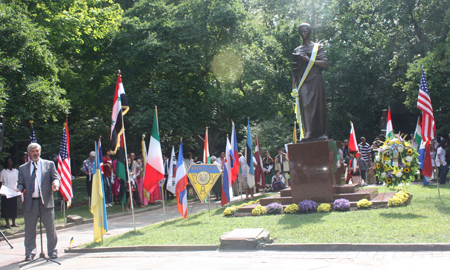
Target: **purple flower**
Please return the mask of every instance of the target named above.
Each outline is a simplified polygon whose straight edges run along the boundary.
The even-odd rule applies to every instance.
[[[317,208],[317,203],[311,200],[303,200],[305,201],[301,201],[298,205],[300,213],[301,212],[306,213],[311,212],[315,212]]]
[[[278,214],[282,212],[283,208],[282,204],[281,204],[277,202],[273,202],[266,206],[267,212],[269,214]]]
[[[349,200],[341,198],[342,199],[337,199],[334,201],[333,208],[336,211],[348,211],[350,208],[350,204]]]

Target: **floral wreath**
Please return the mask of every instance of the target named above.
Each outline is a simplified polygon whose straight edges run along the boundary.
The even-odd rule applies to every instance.
[[[386,183],[387,187],[396,187],[400,182],[408,183],[414,180],[416,172],[420,168],[418,158],[419,155],[416,149],[412,147],[410,142],[406,141],[399,135],[394,135],[394,138],[388,139],[381,148],[378,149],[378,153],[375,157],[375,163],[374,165],[376,176],[378,176],[379,180]]]

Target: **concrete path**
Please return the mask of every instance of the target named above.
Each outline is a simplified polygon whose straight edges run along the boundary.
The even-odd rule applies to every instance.
[[[93,241],[93,224],[90,223],[63,229],[57,231],[58,241],[57,249],[59,253],[59,257],[58,261],[63,261],[68,254],[64,254],[64,249],[76,246]],[[4,241],[0,241],[0,269],[17,269],[19,265],[23,261],[25,257],[24,238],[18,238],[16,239],[10,239],[10,243],[13,245],[14,249],[10,249],[9,245]],[[109,232],[104,236],[105,238],[131,231],[134,229],[133,225],[131,211],[129,215],[108,219]],[[159,223],[164,221],[164,216],[162,208],[151,211],[141,212],[135,215],[136,230],[137,229],[153,224]],[[196,213],[201,211],[208,210],[208,203],[193,202],[189,204],[189,214]],[[176,205],[166,206],[166,220],[168,220],[180,217]],[[211,210],[220,206],[220,202],[211,202]],[[47,256],[46,240],[45,233],[43,233],[44,252]],[[37,238],[38,256],[41,250],[40,247],[39,234]],[[70,246],[70,239],[74,237],[74,243]],[[72,269],[85,269],[83,268],[69,268]],[[44,268],[49,267],[49,263]],[[61,267],[58,269],[67,269]]]

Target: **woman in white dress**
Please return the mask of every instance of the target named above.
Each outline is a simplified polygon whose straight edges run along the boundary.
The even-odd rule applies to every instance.
[[[5,218],[6,224],[6,228],[11,228],[11,225],[8,219],[12,219],[12,227],[19,227],[16,223],[17,213],[17,197],[13,197],[8,199],[6,196],[2,196],[1,201],[1,217]],[[4,185],[14,191],[17,187],[18,177],[19,173],[17,169],[14,168],[14,165],[11,157],[5,158],[4,168],[1,172],[0,177],[0,182]]]

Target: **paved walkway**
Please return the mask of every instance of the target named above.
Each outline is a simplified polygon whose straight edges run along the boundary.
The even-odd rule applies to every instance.
[[[125,252],[81,254],[77,253],[64,253],[64,249],[68,248],[72,237],[75,239],[72,246],[76,246],[93,241],[93,225],[90,223],[63,229],[57,231],[59,257],[57,261],[62,262],[61,266],[52,263],[38,262],[22,268],[23,269],[125,269],[166,269],[178,267],[185,269],[234,269],[238,268],[255,269],[282,269],[286,268],[297,269],[393,269],[397,267],[403,269],[424,269],[431,266],[435,269],[447,269],[450,256],[450,252],[290,252],[268,251],[214,251],[192,252]],[[23,238],[9,240],[15,249],[10,249],[5,241],[0,241],[0,269],[18,269],[24,258],[24,251]],[[109,219],[109,231],[105,237],[121,234],[133,230],[132,215],[128,215]],[[153,211],[142,212],[135,215],[136,227],[140,228],[163,221],[163,212],[161,208]],[[196,213],[208,209],[208,205],[195,202],[189,205],[189,213]],[[166,220],[180,217],[175,206],[168,206],[166,210]],[[220,202],[211,203],[211,210],[220,206]],[[44,233],[44,251],[46,254],[46,241]],[[39,248],[39,239],[36,240]]]
[[[57,248],[59,253],[59,257],[58,261],[63,260],[69,254],[64,254],[64,249],[76,246],[93,241],[93,224],[90,223],[57,230],[58,242]],[[4,241],[0,241],[0,269],[17,269],[19,264],[25,257],[24,238],[19,238],[15,239],[10,239],[10,243],[13,245],[14,249],[10,249],[9,245]],[[104,236],[105,238],[131,231],[134,229],[133,225],[131,211],[129,215],[113,218],[109,218],[108,223],[109,229],[108,233]],[[162,208],[155,210],[142,212],[135,214],[135,224],[137,229],[153,224],[159,223],[164,221],[164,216]],[[196,213],[201,211],[208,210],[208,203],[193,202],[189,204],[189,214]],[[168,220],[180,217],[176,205],[166,206],[166,220]],[[211,210],[220,206],[220,202],[211,202]],[[44,251],[47,254],[45,233],[43,233]],[[37,238],[38,254],[40,253],[39,234]],[[70,246],[70,239],[74,237],[74,243]],[[76,269],[85,269],[83,268],[73,268]],[[67,268],[58,268],[62,270]]]

